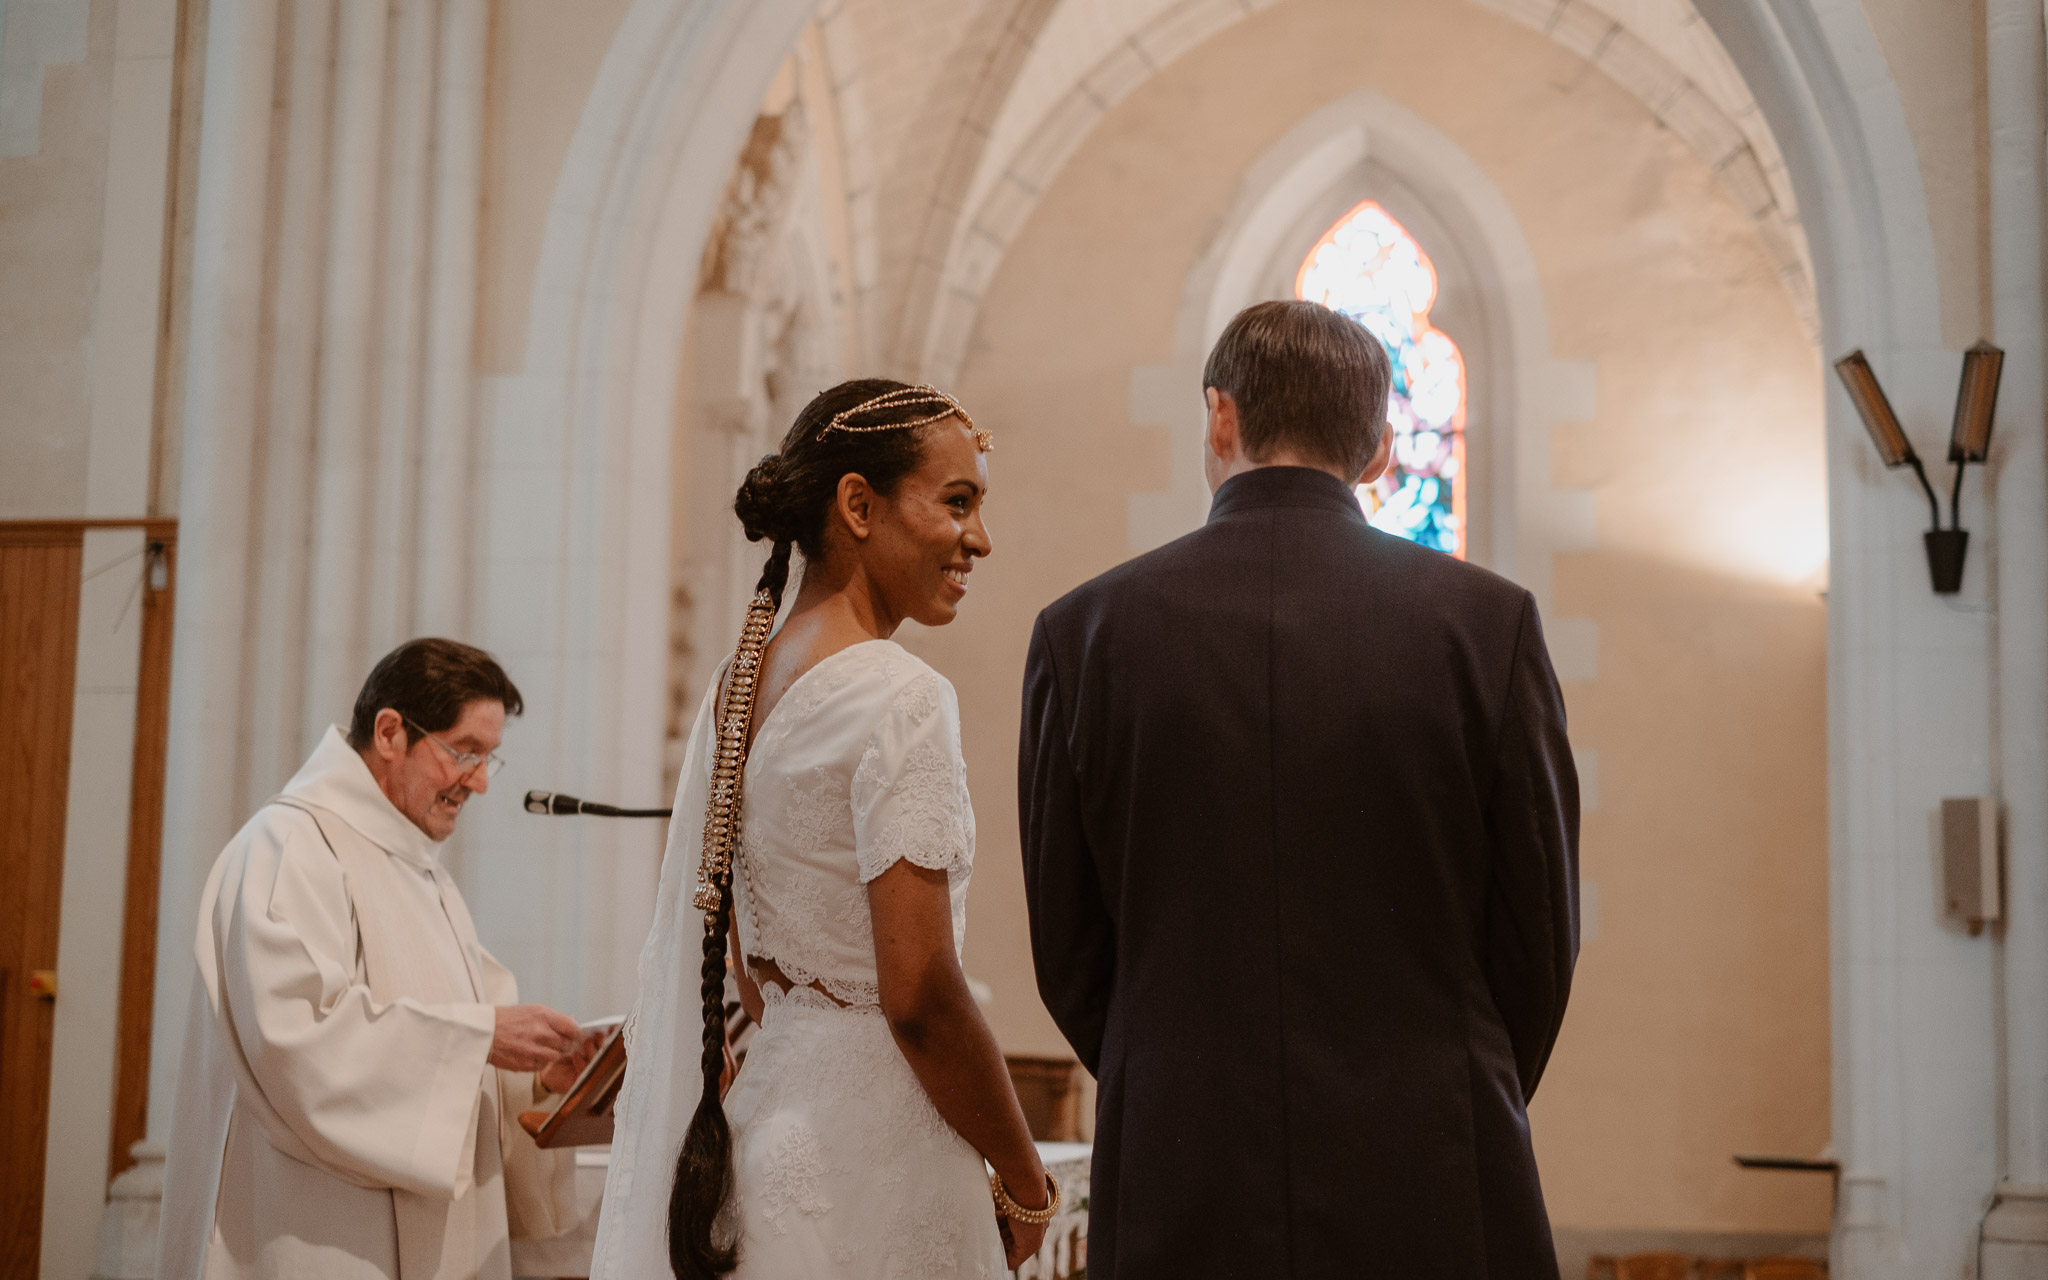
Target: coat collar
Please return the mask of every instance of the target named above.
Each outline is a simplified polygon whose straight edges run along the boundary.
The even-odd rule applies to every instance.
[[[432,840],[390,802],[357,751],[349,745],[338,727],[330,725],[313,753],[283,789],[282,795],[331,812],[380,848],[424,870],[433,871],[441,844]]]
[[[1258,509],[1279,508],[1311,508],[1343,515],[1362,524],[1367,522],[1354,490],[1335,477],[1318,469],[1290,466],[1264,466],[1233,476],[1216,490],[1208,518],[1211,523],[1229,515]]]

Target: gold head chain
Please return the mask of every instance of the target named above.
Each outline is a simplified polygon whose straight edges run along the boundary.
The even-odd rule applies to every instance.
[[[952,396],[932,386],[920,384],[893,390],[835,414],[820,434],[824,435],[832,432],[863,433],[921,427],[950,416],[957,416],[969,427],[979,452],[991,452],[993,448],[992,434],[986,429],[976,426],[968,413]],[[913,420],[853,426],[851,419],[880,409],[933,405],[938,411]]]
[[[776,608],[769,590],[759,589],[749,605],[732,666],[719,706],[717,739],[694,904],[705,913],[707,931],[715,928],[714,916],[730,883],[733,852],[738,837],[745,764],[762,654],[773,626]]]

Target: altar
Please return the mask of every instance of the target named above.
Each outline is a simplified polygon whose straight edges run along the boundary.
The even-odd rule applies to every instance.
[[[1063,1187],[1063,1209],[1048,1226],[1043,1248],[1013,1273],[1017,1280],[1066,1280],[1085,1271],[1092,1145],[1086,1143],[1038,1142],[1041,1161]],[[576,1229],[546,1241],[512,1241],[512,1267],[515,1277],[546,1278],[588,1277],[603,1189],[608,1167],[608,1147],[578,1148],[576,1178],[579,1218]]]

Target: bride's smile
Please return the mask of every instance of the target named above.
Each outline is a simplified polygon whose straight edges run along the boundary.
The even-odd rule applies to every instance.
[[[923,463],[901,481],[895,493],[874,503],[865,532],[862,559],[879,600],[891,614],[935,627],[952,621],[965,594],[974,559],[988,555],[993,547],[982,513],[988,494],[988,464],[974,431],[958,418],[948,418],[925,429]]]

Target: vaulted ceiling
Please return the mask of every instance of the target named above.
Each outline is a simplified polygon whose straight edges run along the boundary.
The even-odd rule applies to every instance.
[[[1282,0],[828,0],[817,15],[841,117],[857,239],[870,259],[861,306],[867,356],[898,372],[944,379],[955,371],[982,291],[1039,196],[1103,115],[1178,55]],[[1689,0],[1461,0],[1538,30],[1634,95],[1652,116],[1696,151],[1755,224],[1809,330],[1817,326],[1811,270],[1783,160],[1742,78]]]

